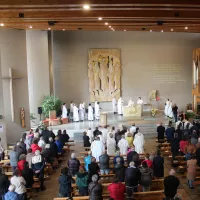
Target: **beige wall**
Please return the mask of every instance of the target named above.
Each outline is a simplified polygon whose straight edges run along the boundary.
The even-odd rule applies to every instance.
[[[200,46],[200,34],[174,33],[123,32],[100,32],[80,31],[60,32],[55,30],[53,37],[53,60],[54,70],[55,92],[62,100],[69,104],[72,99],[77,103],[84,101],[89,102],[89,95],[87,71],[88,55],[88,50],[91,48],[121,48],[122,72],[122,94],[126,104],[130,96],[135,102],[140,95],[145,101],[149,102],[148,97],[148,91],[154,89],[158,89],[161,100],[159,103],[159,108],[163,109],[164,103],[168,97],[177,103],[181,109],[184,109],[187,103],[191,103],[192,99],[191,93],[192,89],[192,50],[195,48]],[[160,83],[154,79],[156,75],[154,69],[155,65],[160,65],[166,64],[169,66],[176,65],[180,66],[181,70],[178,74],[179,75],[177,83]],[[111,110],[111,103],[101,103],[102,108],[105,110]],[[167,74],[163,70],[161,75]],[[154,101],[153,104],[158,105]]]
[[[0,32],[0,57],[1,55],[0,62],[1,73],[0,80],[0,90],[3,89],[3,93],[1,93],[0,104],[4,105],[3,108],[3,114],[5,121],[6,125],[7,141],[10,142],[14,142],[20,138],[22,131],[27,130],[21,128],[20,115],[20,109],[21,107],[25,108],[26,116],[26,124],[27,128],[30,128],[29,117],[29,112],[28,89],[27,69],[26,50],[26,42],[25,31],[2,29]],[[9,77],[8,68],[13,68],[17,76],[24,77],[23,79],[15,80],[13,82],[13,88],[14,110],[15,120],[16,121],[12,122],[11,117],[11,112],[10,91],[9,89],[10,85],[9,80],[2,80],[2,77]]]

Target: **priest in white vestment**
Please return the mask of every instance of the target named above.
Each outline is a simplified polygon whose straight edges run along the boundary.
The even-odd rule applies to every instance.
[[[117,112],[117,101],[115,97],[114,98],[112,101],[113,111],[115,115]]]
[[[118,146],[120,150],[120,154],[123,155],[127,154],[127,152],[129,145],[127,141],[128,140],[126,140],[124,135],[122,135],[122,136],[118,143]]]
[[[71,101],[70,108],[70,113],[73,113],[74,107],[74,103],[75,102]]]
[[[171,102],[173,101],[169,102],[168,111],[168,115],[167,116],[171,118],[173,118],[173,113],[172,109],[173,103]]]
[[[143,105],[144,103],[142,99],[141,98],[140,96],[137,101],[138,106],[139,105]]]
[[[164,111],[166,116],[168,116],[168,110],[170,102],[168,98],[165,104],[165,111]]]
[[[91,105],[92,104],[89,104],[88,109],[88,119],[89,121],[93,121],[94,120],[93,109]]]
[[[79,110],[80,120],[83,121],[84,121],[85,117],[85,113],[84,104],[82,103],[81,102],[79,106]]]
[[[115,155],[116,149],[116,142],[114,138],[114,135],[110,132],[109,134],[108,132],[107,141],[107,153],[110,157],[110,155]]]
[[[74,122],[78,122],[79,120],[79,111],[77,105],[74,105],[73,108],[73,120]]]
[[[68,112],[66,107],[66,103],[63,103],[62,110],[62,118],[67,118],[67,116]]]
[[[104,128],[102,130],[103,141],[104,145],[106,145],[108,132],[109,132],[106,125],[105,127],[104,125]]]
[[[95,157],[95,158],[98,163],[99,159],[99,158],[103,153],[105,151],[103,143],[101,142],[99,137],[98,137],[92,142],[91,147],[92,156]]]
[[[130,132],[132,135],[133,136],[136,131],[137,128],[134,123],[133,123],[131,127],[130,128]]]
[[[123,106],[124,102],[121,96],[118,101],[118,113],[119,115],[123,115]]]
[[[90,139],[90,143],[94,142],[93,141],[93,132],[90,127],[89,129],[88,127],[87,134],[87,135]]]
[[[144,139],[144,135],[142,133],[138,132],[135,136],[134,139],[133,144],[135,147],[135,151],[139,154],[145,153],[144,152],[144,143],[145,143]]]
[[[100,119],[100,107],[99,102],[95,102],[95,119],[98,120]]]

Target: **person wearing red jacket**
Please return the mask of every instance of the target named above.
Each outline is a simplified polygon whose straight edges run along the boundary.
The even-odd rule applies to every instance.
[[[152,168],[153,167],[153,163],[149,158],[150,156],[148,152],[145,156],[145,160],[141,163],[146,162],[149,168]]]
[[[125,185],[119,182],[119,180],[115,177],[113,181],[113,183],[108,186],[108,190],[110,193],[110,198],[114,199],[115,200],[124,200],[125,198],[125,194],[124,196],[125,190]]]
[[[41,153],[42,149],[42,148],[38,146],[38,140],[36,140],[38,139],[34,140],[32,145],[31,146],[32,151],[34,154],[36,150],[39,150]]]
[[[25,154],[21,154],[19,158],[19,160],[17,164],[17,167],[20,172],[24,169],[24,164],[26,161],[26,155]]]

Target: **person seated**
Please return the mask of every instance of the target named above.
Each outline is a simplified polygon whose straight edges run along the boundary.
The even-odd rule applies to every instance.
[[[0,168],[0,197],[1,197],[6,193],[7,193],[10,183],[9,178],[8,180],[8,176],[6,176],[6,175],[2,173],[2,168]]]
[[[80,162],[77,158],[76,160],[76,156],[75,153],[72,153],[71,155],[71,159],[68,160],[68,164],[69,170],[72,176],[76,176],[74,175],[79,171],[80,163]]]
[[[159,150],[158,149],[156,157],[153,159],[153,173],[156,178],[163,178],[164,176],[164,159],[165,158],[161,157],[161,154]]]
[[[68,142],[70,138],[69,135],[68,135],[66,130],[63,130],[63,131],[60,137],[60,140],[63,141],[64,144]]]
[[[157,128],[157,135],[158,141],[159,143],[163,143],[164,141],[164,139],[165,127],[164,128],[162,121],[159,126]]]
[[[86,153],[89,155],[84,158],[85,167],[85,169],[88,173],[88,165],[91,164],[91,160],[92,156],[91,155],[91,151],[89,151]]]
[[[26,161],[29,163],[29,168],[33,167],[31,166],[32,164],[32,157],[36,154],[32,153],[32,149],[30,149],[32,148],[28,149],[26,157]]]
[[[125,190],[125,185],[120,182],[119,182],[118,178],[115,177],[112,184],[111,184],[107,187],[110,194],[110,198],[112,198],[118,200],[124,200],[125,198],[125,194],[124,196]]]
[[[77,185],[79,190],[79,194],[82,196],[88,196],[88,173],[84,171],[84,169],[81,165],[79,168],[79,172],[77,172],[76,177],[76,185]]]
[[[58,153],[61,153],[62,155],[63,151],[63,144],[60,140],[59,137],[56,137],[55,140],[55,144],[57,145]]]
[[[14,173],[13,177],[11,177],[10,182],[11,184],[15,186],[15,191],[18,195],[18,198],[21,199],[26,199],[26,186],[25,188],[26,182],[22,176],[20,176],[20,172],[17,168]]]
[[[26,155],[25,154],[21,154],[19,158],[19,163],[18,161],[17,167],[20,172],[21,173],[24,168],[24,164],[26,161]]]
[[[91,145],[89,135],[88,137],[86,132],[83,132],[83,139],[84,145],[82,146],[86,147],[90,147]]]
[[[96,174],[92,176],[92,181],[89,185],[88,188],[90,199],[99,200],[103,200],[102,194],[103,192],[103,188],[101,184],[99,183],[98,182],[98,174],[97,176]]]
[[[128,198],[132,198],[133,192],[137,192],[138,190],[138,188],[137,187],[141,178],[141,174],[138,168],[135,167],[135,163],[132,161],[131,161],[128,168],[126,169],[125,176],[126,193]]]
[[[43,137],[41,136],[38,143],[38,146],[42,148],[42,152],[45,148],[45,146],[46,144]]]
[[[99,157],[100,171],[101,175],[108,174],[109,172],[109,163],[110,159],[107,153],[106,152],[105,150],[102,155]]]
[[[19,200],[18,194],[15,192],[15,186],[14,185],[10,185],[8,189],[8,192],[5,194],[3,199],[6,200]]]
[[[185,149],[188,143],[187,139],[186,141],[186,135],[185,137],[184,135],[179,143],[180,148],[180,152],[182,156],[186,154],[186,149]]]
[[[147,165],[149,168],[153,168],[153,163],[151,159],[150,161],[150,156],[148,152],[147,154],[146,152],[145,159],[142,163],[142,165],[145,161],[147,164]]]
[[[114,166],[113,172],[115,175],[115,176],[119,181],[120,182],[124,182],[125,173],[125,169],[124,164],[121,164],[121,159],[119,156],[116,160],[116,164]]]
[[[22,176],[24,179],[26,183],[26,188],[32,188],[33,182],[34,184],[34,178],[33,180],[34,173],[32,169],[28,167],[30,166],[29,165],[28,162],[25,162],[24,165],[24,167],[22,171]]]
[[[32,151],[34,154],[36,150],[39,150],[41,153],[42,149],[42,148],[38,146],[38,139],[34,139],[33,142],[33,144],[31,146]]]
[[[99,166],[96,162],[96,159],[93,157],[92,156],[91,162],[92,163],[88,165],[88,174],[89,176],[88,181],[91,182],[92,180],[92,176],[96,174],[98,175],[100,170]]]
[[[121,164],[124,164],[124,159],[121,155],[120,157],[120,152],[118,151],[117,150],[116,155],[113,160],[113,164],[115,165],[117,163],[116,160],[119,156],[120,159]]]
[[[143,162],[142,165],[142,167],[140,169],[141,175],[140,184],[142,187],[143,192],[145,192],[150,191],[150,187],[152,183],[153,173],[152,169],[148,167],[147,162]]]
[[[58,153],[58,148],[52,137],[50,137],[49,140],[51,154],[53,158],[57,157]]]
[[[185,151],[186,155],[185,153],[186,160],[190,159],[191,155],[196,153],[196,149],[195,145],[191,144],[191,142],[192,141],[188,140],[188,143],[185,148]]]
[[[62,197],[71,197],[72,186],[71,185],[72,181],[72,177],[67,167],[63,167],[65,168],[61,169],[61,174],[58,181],[59,183],[59,195],[57,196]]]

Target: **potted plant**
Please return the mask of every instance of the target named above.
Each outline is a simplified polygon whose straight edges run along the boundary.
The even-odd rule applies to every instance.
[[[46,118],[55,119],[56,117],[56,113],[60,110],[62,105],[62,101],[58,98],[52,95],[47,96],[45,97],[43,102],[42,105],[42,112]]]

